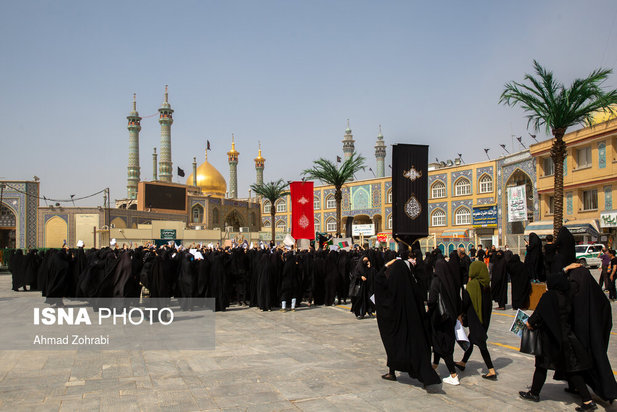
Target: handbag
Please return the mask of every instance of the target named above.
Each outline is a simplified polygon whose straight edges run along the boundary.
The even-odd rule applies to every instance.
[[[438,312],[442,321],[444,321],[449,320],[450,316],[447,311],[447,309],[443,300],[442,295],[440,292],[438,295],[438,304],[437,306]]]
[[[354,282],[350,284],[348,295],[350,297],[358,297],[360,294],[361,285],[360,282]]]
[[[520,352],[530,354],[537,356],[542,356],[542,348],[540,330],[531,330],[526,327],[522,329],[522,335],[521,339]]]

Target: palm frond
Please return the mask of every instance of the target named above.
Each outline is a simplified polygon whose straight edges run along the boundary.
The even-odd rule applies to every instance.
[[[305,170],[301,174],[310,179],[319,180],[324,183],[331,185],[337,188],[342,187],[346,182],[351,181],[356,173],[365,169],[365,159],[363,156],[359,155],[354,152],[351,157],[346,160],[338,167],[334,162],[327,159],[321,158],[313,162],[313,167]]]
[[[261,184],[253,184],[249,187],[257,194],[270,201],[272,205],[279,199],[286,195],[288,193],[286,190],[287,184],[282,178],[277,181],[272,181],[267,183]]]

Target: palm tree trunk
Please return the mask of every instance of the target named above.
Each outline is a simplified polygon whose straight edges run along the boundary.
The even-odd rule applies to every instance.
[[[337,235],[342,236],[341,232],[342,206],[342,192],[341,188],[336,188],[335,195],[336,207],[336,211]]]
[[[564,161],[566,154],[566,144],[563,139],[566,128],[561,128],[559,129],[553,129],[552,132],[555,139],[551,148],[550,154],[554,164],[554,205],[553,228],[553,234],[556,240],[557,235],[563,224],[563,193]]]
[[[275,220],[276,210],[274,204],[274,202],[271,202],[271,212],[270,210],[271,218],[271,222],[272,220],[271,227],[271,238],[272,244],[276,245],[275,240]]]

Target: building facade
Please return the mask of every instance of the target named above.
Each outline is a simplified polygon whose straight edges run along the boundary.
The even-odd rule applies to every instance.
[[[37,179],[36,181],[0,181],[0,248],[34,248],[37,244],[37,212],[39,205],[39,183]]]

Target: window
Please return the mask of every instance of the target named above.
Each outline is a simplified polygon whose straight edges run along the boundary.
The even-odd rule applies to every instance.
[[[281,220],[279,220],[276,224],[276,228],[278,229],[282,229],[284,230],[286,226],[285,222]]]
[[[387,222],[387,229],[392,229],[392,215],[390,215],[392,214],[388,215]]]
[[[390,190],[392,189],[388,190],[386,198],[387,199],[386,202],[387,204],[391,204],[392,202],[392,190]]]
[[[588,167],[592,166],[591,151],[591,147],[589,146],[577,150],[576,153],[577,169]]]
[[[332,195],[327,196],[326,201],[326,208],[328,209],[332,209],[336,208],[336,202],[334,198],[334,195],[330,194]]]
[[[440,181],[434,182],[431,188],[431,197],[434,198],[442,198],[446,197],[446,187],[444,183]]]
[[[457,209],[455,213],[455,224],[458,225],[465,225],[470,224],[471,216],[471,214],[469,209],[465,207],[460,207],[462,208]]]
[[[270,221],[266,220],[263,224],[263,227],[270,228],[271,226],[271,225]]]
[[[583,191],[583,209],[581,209],[585,211],[590,210],[597,210],[598,206],[598,201],[597,190],[593,189],[595,190],[591,190]]]
[[[431,215],[431,222],[432,226],[446,226],[446,215],[444,211],[440,209],[436,209]]]
[[[263,212],[268,214],[271,213],[271,203],[267,200],[265,200],[263,204]]]
[[[554,175],[554,171],[555,171],[553,159],[550,157],[545,157],[547,158],[543,158],[542,162],[544,174],[544,176],[550,176]]]
[[[286,201],[283,199],[282,199],[276,202],[276,212],[279,213],[286,212]]]
[[[326,223],[326,231],[329,232],[335,232],[337,228],[336,226],[336,222],[334,218],[329,218]]]
[[[192,223],[200,223],[202,222],[203,212],[203,208],[199,205],[195,205],[192,209]]]
[[[485,175],[482,175],[479,181],[480,185],[480,193],[488,193],[493,192],[493,181],[492,177],[487,174],[483,174]]]
[[[471,185],[470,181],[466,178],[463,177],[458,179],[455,184],[455,195],[458,196],[470,195],[471,193]]]
[[[548,196],[547,200],[548,208],[548,214],[554,214],[554,203],[555,199],[554,196]]]
[[[320,199],[318,197],[314,197],[314,210],[319,210],[321,207],[320,203]]]
[[[314,228],[316,232],[320,232],[320,223],[318,219],[315,219],[314,222]]]

